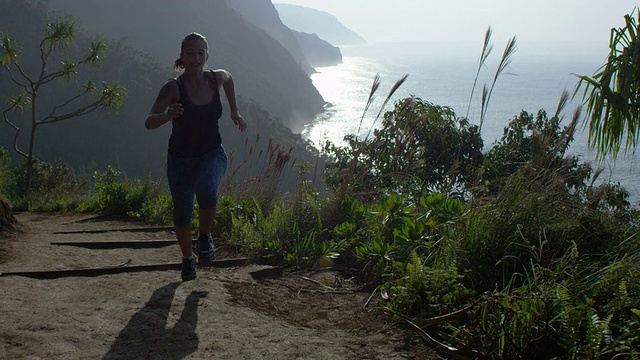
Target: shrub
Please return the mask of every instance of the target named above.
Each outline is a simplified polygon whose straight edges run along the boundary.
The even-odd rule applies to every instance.
[[[153,217],[167,218],[167,213],[161,215],[158,211],[167,212],[169,209],[166,198],[158,199],[164,191],[160,182],[155,182],[149,179],[144,180],[136,179],[132,180],[125,178],[123,173],[110,166],[103,172],[98,170],[93,173],[95,197],[85,205],[85,209],[111,214],[141,216],[146,211],[151,211]],[[162,209],[151,209],[156,198]],[[153,215],[154,210],[157,214]]]
[[[390,192],[417,198],[427,191],[437,191],[449,194],[462,191],[469,182],[473,181],[477,166],[482,160],[481,148],[483,144],[477,126],[470,124],[466,119],[457,117],[452,109],[432,104],[419,98],[412,97],[396,102],[394,110],[385,113],[381,128],[374,131],[371,139],[360,140],[353,136],[344,137],[348,145],[344,148],[339,148],[330,144],[326,145],[326,151],[334,156],[334,161],[327,163],[327,184],[335,189],[348,184],[351,194],[361,194],[366,198]]]
[[[509,176],[515,173],[521,168],[532,162],[539,164],[545,168],[555,168],[562,171],[563,180],[567,186],[578,191],[585,191],[586,185],[585,180],[592,174],[590,165],[580,163],[576,156],[564,157],[565,153],[573,139],[577,116],[567,127],[560,127],[561,118],[557,114],[550,118],[544,110],[540,110],[535,116],[524,111],[514,117],[504,129],[502,138],[485,154],[482,168],[481,187],[476,187],[475,192],[481,196],[484,191],[495,196],[501,190]]]

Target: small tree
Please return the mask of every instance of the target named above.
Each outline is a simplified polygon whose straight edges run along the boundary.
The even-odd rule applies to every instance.
[[[360,140],[353,136],[346,136],[347,148],[339,148],[329,144],[325,150],[334,157],[327,165],[326,179],[329,186],[336,188],[348,182],[352,192],[372,195],[388,193],[390,191],[416,197],[431,191],[453,194],[463,191],[468,182],[473,180],[475,170],[482,160],[482,140],[477,126],[470,124],[466,118],[458,117],[451,108],[435,105],[417,97],[409,97],[397,102],[393,110],[385,113],[381,128],[374,130],[372,138]]]
[[[87,54],[78,61],[74,61],[69,57],[71,44],[75,38],[76,30],[75,21],[60,17],[46,24],[39,46],[40,54],[40,67],[35,76],[28,74],[21,60],[23,47],[16,39],[6,34],[0,34],[0,64],[8,73],[10,78],[22,91],[7,100],[7,107],[2,113],[5,122],[15,130],[14,150],[26,160],[26,171],[25,198],[29,197],[34,161],[34,147],[36,139],[36,131],[39,125],[55,123],[85,115],[99,109],[116,112],[122,105],[127,92],[118,81],[103,82],[101,88],[97,87],[91,79],[80,85],[78,93],[53,106],[48,111],[41,111],[43,106],[39,100],[44,86],[61,79],[68,80],[78,73],[80,66],[99,66],[103,60],[101,56],[107,50],[103,40],[99,39],[91,43]],[[10,114],[17,114],[20,119],[25,110],[31,110],[30,138],[27,152],[22,150],[18,145],[21,128],[15,120],[10,119]],[[49,65],[59,59],[59,66],[54,71],[49,71]]]

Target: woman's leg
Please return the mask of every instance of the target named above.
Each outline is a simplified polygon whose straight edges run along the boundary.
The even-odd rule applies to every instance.
[[[208,265],[211,261],[215,259],[215,250],[211,233],[214,222],[215,214],[215,207],[210,208],[199,208],[199,226],[198,249],[198,260],[201,265]]]
[[[182,256],[182,271],[181,275],[183,281],[191,280],[196,278],[195,259],[193,256],[191,233],[191,219],[193,210],[194,190],[194,167],[190,160],[169,157],[167,169],[168,180],[174,205],[174,212],[173,216],[174,228]]]
[[[175,227],[175,231],[177,239],[183,258],[188,258],[193,255],[192,246],[192,237],[191,233],[192,231],[191,224],[180,227]]]
[[[191,225],[195,191],[194,187],[196,180],[198,163],[191,159],[177,158],[169,156],[167,168],[167,176],[172,198],[174,205],[174,210],[173,219],[176,235],[183,257],[186,258],[192,255],[191,240]]]
[[[211,233],[214,224],[216,212],[216,207],[215,207],[204,209],[206,208],[199,208],[199,235],[207,235]]]
[[[199,207],[199,236],[198,240],[199,252],[199,260],[203,265],[215,258],[215,254],[213,240],[211,234],[214,224],[216,212],[216,207],[218,199],[218,188],[226,172],[227,164],[227,156],[223,147],[219,147],[205,157],[196,188],[196,196]]]

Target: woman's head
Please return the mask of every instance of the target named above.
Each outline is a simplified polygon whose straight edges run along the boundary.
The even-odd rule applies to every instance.
[[[202,65],[203,67],[208,57],[208,44],[206,38],[201,34],[193,32],[187,35],[181,42],[180,55],[174,62],[174,69],[179,70],[183,69],[189,65],[187,62],[192,61],[196,58],[201,58],[204,54],[204,60],[195,59],[196,62],[203,61]]]

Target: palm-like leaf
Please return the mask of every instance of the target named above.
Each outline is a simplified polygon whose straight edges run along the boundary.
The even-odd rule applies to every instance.
[[[86,63],[96,65],[101,65],[103,62],[103,58],[100,56],[107,51],[107,46],[103,39],[99,39],[91,43],[88,56],[83,60],[78,63],[82,64]]]
[[[615,159],[624,142],[625,151],[635,148],[640,137],[640,44],[638,18],[640,13],[638,9],[635,18],[630,15],[625,16],[626,27],[611,30],[610,45],[610,51],[607,61],[593,77],[581,76],[573,96],[582,91],[583,102],[586,107],[586,117],[589,128],[589,147],[596,150],[600,158],[610,154]]]
[[[14,63],[19,57],[21,53],[21,47],[19,43],[13,37],[7,36],[3,36],[0,40],[0,65],[5,66]]]
[[[103,83],[103,89],[100,96],[100,101],[105,109],[110,112],[112,111],[118,114],[119,108],[123,105],[128,93],[127,89],[121,86],[120,81],[110,81],[107,83]]]
[[[75,23],[71,20],[63,18],[58,18],[48,24],[45,28],[42,44],[43,48],[46,47],[53,49],[57,48],[61,50],[68,47],[74,39],[76,32]]]

